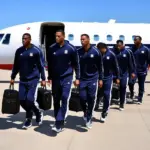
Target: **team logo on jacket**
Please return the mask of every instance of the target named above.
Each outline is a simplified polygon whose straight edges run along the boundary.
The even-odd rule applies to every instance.
[[[144,54],[144,51],[142,51],[140,52]]]
[[[110,58],[108,55],[107,57],[108,61]]]
[[[65,49],[64,54],[68,54],[68,50],[66,50]]]
[[[92,58],[95,56],[92,54],[89,56]]]
[[[34,56],[33,55],[33,53],[30,53],[30,57]]]
[[[56,52],[54,52],[53,55],[56,55]]]
[[[123,57],[126,57],[126,54],[123,54]]]

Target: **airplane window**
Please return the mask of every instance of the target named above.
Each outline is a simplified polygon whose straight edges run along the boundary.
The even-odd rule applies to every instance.
[[[99,35],[94,35],[94,41],[99,41]]]
[[[68,36],[68,40],[71,41],[74,39],[74,35],[73,34],[69,34]]]
[[[1,41],[4,35],[5,34],[0,34],[0,41]]]
[[[4,39],[2,43],[3,44],[9,44],[10,40],[11,34],[7,34]]]
[[[125,39],[124,35],[120,35],[119,38],[120,40],[124,41]]]
[[[112,36],[111,35],[107,35],[107,39],[108,41],[112,41]]]

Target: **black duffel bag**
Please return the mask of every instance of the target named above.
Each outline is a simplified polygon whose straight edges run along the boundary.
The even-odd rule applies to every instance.
[[[19,97],[19,93],[18,91],[14,89],[14,85],[10,85],[9,89],[5,89],[3,94],[2,107],[2,113],[5,114],[16,114],[20,112],[20,104]]]
[[[118,84],[114,83],[113,82],[112,93],[112,99],[119,100],[120,98],[120,86]]]
[[[82,109],[80,102],[79,89],[80,88],[73,88],[71,93],[71,97],[69,103],[69,110],[72,111],[78,112],[83,110]]]
[[[52,95],[51,90],[47,90],[46,87],[47,86],[38,88],[37,103],[38,101],[39,107],[40,109],[47,110],[51,109],[52,103]]]

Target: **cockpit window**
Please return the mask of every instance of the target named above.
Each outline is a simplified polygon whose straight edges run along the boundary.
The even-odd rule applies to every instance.
[[[10,42],[10,40],[11,34],[6,34],[6,35],[2,43],[3,44],[4,44],[8,45]]]
[[[0,34],[0,41],[1,41],[4,35],[5,34]]]

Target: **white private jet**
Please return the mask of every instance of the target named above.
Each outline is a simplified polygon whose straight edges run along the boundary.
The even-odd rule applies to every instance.
[[[66,40],[67,40],[72,44],[77,47],[81,46],[80,39],[80,35],[84,33],[88,34],[90,36],[91,42],[94,45],[101,41],[107,43],[111,48],[116,42],[116,40],[121,39],[125,42],[126,46],[130,46],[133,45],[133,39],[134,35],[139,35],[143,38],[142,43],[148,46],[150,43],[150,34],[149,30],[150,28],[150,24],[138,23],[139,24],[131,23],[115,23],[115,20],[111,19],[108,23],[101,23],[93,22],[95,23],[79,22],[39,22],[23,24],[10,27],[0,30],[0,69],[4,69],[8,70],[12,69],[13,64],[14,56],[16,49],[22,45],[22,35],[25,33],[30,33],[32,37],[32,43],[41,48],[45,55],[45,59],[46,57],[46,53],[49,46],[55,42],[55,31],[59,29],[61,29],[65,31],[66,35]]]

